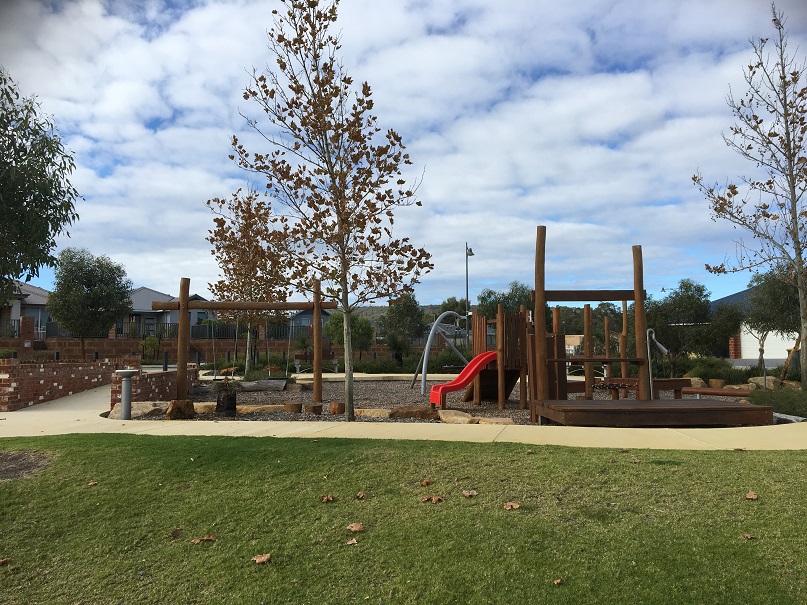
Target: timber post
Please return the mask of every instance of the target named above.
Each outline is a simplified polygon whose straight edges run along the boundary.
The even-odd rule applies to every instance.
[[[593,329],[591,305],[586,303],[584,306],[584,357],[590,361],[584,361],[584,391],[586,399],[593,399],[594,368],[592,361],[589,360],[593,358]]]
[[[534,337],[535,347],[535,359],[537,391],[537,400],[543,401],[548,399],[549,389],[548,379],[549,375],[547,363],[547,332],[545,311],[546,307],[545,272],[546,226],[538,226],[536,237],[535,284],[534,312],[533,319],[535,333]],[[537,410],[535,404],[531,402],[530,410],[531,422],[537,422]]]
[[[499,304],[497,308],[496,329],[497,376],[497,383],[498,387],[497,391],[498,407],[499,410],[504,410],[507,395],[505,392],[505,384],[506,380],[505,375],[505,309],[503,304]]]
[[[643,280],[643,263],[641,246],[636,245],[632,246],[634,266],[634,309],[636,352],[637,358],[641,360],[638,375],[638,385],[637,400],[648,401],[652,398],[650,387],[650,366],[648,361],[647,342],[647,326],[644,303],[645,299]]]
[[[189,300],[190,278],[181,278],[180,285],[178,313],[178,339],[176,391],[176,400],[183,400],[187,399],[188,392],[187,379],[187,365],[190,343],[190,320],[188,304]]]

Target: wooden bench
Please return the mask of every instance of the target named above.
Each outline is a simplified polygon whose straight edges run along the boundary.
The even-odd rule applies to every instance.
[[[701,395],[732,397],[750,397],[751,391],[747,389],[714,388],[711,387],[686,387],[682,390],[683,394],[700,396]]]

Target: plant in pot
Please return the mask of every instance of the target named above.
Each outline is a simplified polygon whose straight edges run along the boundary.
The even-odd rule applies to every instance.
[[[226,378],[212,382],[212,391],[217,394],[216,414],[221,416],[232,417],[236,416],[236,404],[237,392],[243,390],[241,383],[235,380]]]

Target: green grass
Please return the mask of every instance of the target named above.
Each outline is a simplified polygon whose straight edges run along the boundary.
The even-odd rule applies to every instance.
[[[774,390],[756,390],[751,392],[749,399],[750,402],[756,405],[768,405],[772,406],[774,412],[803,417],[807,417],[807,392],[788,389]]]
[[[807,452],[706,452],[581,449],[516,445],[342,440],[75,435],[0,440],[0,450],[39,450],[54,455],[49,467],[36,475],[0,483],[0,557],[13,560],[0,568],[0,603],[172,604],[347,603],[621,603],[774,603],[781,605],[807,602],[807,544],[803,531]],[[367,527],[353,547],[346,526],[356,521]],[[271,563],[256,566],[251,557],[271,552]],[[217,541],[193,544],[190,539],[214,533]],[[445,497],[439,505],[419,502],[429,494]],[[519,510],[503,510],[509,500],[520,504]],[[473,499],[461,496],[468,488],[479,492]],[[760,496],[756,501],[745,499],[751,489]],[[323,495],[334,495],[334,502],[321,503]],[[369,495],[364,501],[354,497],[361,490]]]

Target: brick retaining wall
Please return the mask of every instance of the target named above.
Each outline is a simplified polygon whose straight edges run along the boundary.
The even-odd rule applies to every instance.
[[[22,363],[17,359],[1,359],[0,364],[0,411],[9,412],[77,393],[110,383],[115,370],[139,363],[136,359],[117,359],[78,363],[49,362],[45,363]]]
[[[132,377],[132,401],[169,401],[176,398],[176,370],[164,372],[142,373]],[[122,378],[115,373],[112,378],[110,410],[121,401]],[[194,367],[187,370],[187,384],[190,389],[198,383],[198,370]]]

